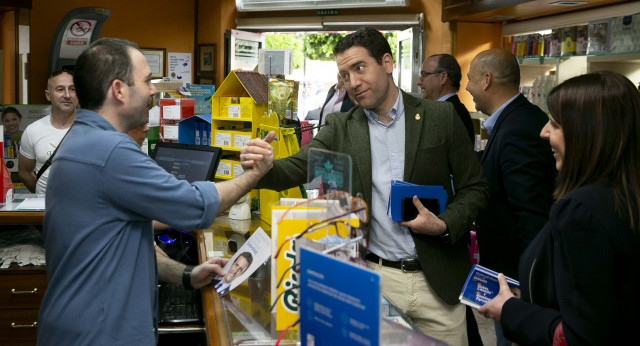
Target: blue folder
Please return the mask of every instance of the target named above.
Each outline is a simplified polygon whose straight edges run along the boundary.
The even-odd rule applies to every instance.
[[[421,198],[437,199],[439,201],[440,209],[439,213],[443,212],[446,206],[447,198],[447,194],[443,186],[423,185],[419,185],[397,180],[392,180],[387,212],[393,221],[402,221],[402,202],[404,198],[411,198],[414,196]]]

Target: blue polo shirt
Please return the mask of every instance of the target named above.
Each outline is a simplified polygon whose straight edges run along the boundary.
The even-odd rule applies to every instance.
[[[52,163],[46,194],[46,209],[43,234],[45,241],[47,269],[49,284],[40,309],[38,331],[38,345],[155,345],[155,329],[157,325],[157,271],[152,228],[152,219],[186,230],[205,228],[212,224],[219,206],[218,191],[211,182],[197,182],[192,184],[177,179],[160,167],[140,149],[133,139],[119,132],[101,116],[91,111],[79,110],[74,125],[62,143]]]

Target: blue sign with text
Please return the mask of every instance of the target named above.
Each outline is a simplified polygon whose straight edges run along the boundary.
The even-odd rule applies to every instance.
[[[380,276],[375,272],[365,267],[360,266],[304,248],[300,248],[300,302],[299,306],[300,320],[300,340],[302,345],[379,345],[381,304],[380,293]]]

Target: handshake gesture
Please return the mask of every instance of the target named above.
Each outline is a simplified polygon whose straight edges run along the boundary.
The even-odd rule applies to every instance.
[[[261,176],[267,173],[273,166],[274,156],[273,149],[270,144],[275,137],[275,132],[270,131],[264,139],[255,138],[246,142],[241,150],[240,159],[242,168],[245,172],[254,171]]]

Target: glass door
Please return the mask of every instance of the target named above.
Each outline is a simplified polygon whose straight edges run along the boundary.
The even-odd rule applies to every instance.
[[[398,43],[396,55],[396,74],[398,86],[406,92],[413,93],[419,96],[419,90],[417,84],[418,75],[421,67],[424,54],[423,39],[423,32],[416,27],[412,27],[398,33]]]

